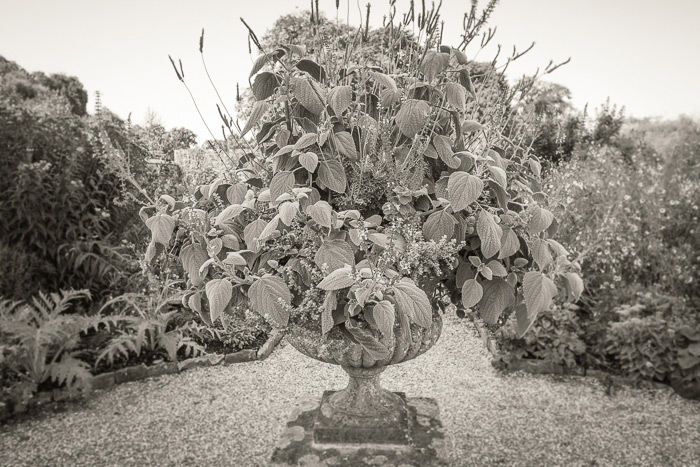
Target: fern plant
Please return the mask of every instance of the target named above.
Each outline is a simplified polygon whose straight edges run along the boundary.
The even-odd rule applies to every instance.
[[[91,297],[87,290],[63,291],[48,295],[41,293],[29,303],[4,300],[0,301],[0,365],[24,383],[34,393],[41,384],[49,380],[59,385],[65,385],[69,390],[89,389],[91,375],[89,365],[80,359],[78,348],[82,334],[91,329],[97,329],[102,325],[109,328],[119,321],[119,317],[86,316],[64,313],[71,308],[75,300]]]
[[[122,357],[128,360],[132,356],[138,357],[144,354],[163,354],[169,361],[178,361],[177,354],[182,349],[186,358],[206,354],[204,347],[193,338],[189,325],[181,326],[174,325],[174,320],[178,315],[178,310],[170,310],[173,304],[180,302],[180,298],[175,296],[170,282],[165,285],[158,294],[131,293],[122,295],[107,302],[100,311],[116,308],[123,318],[123,326],[117,331],[118,333],[99,354],[95,363],[95,368],[104,360],[108,365],[113,366],[117,358]]]

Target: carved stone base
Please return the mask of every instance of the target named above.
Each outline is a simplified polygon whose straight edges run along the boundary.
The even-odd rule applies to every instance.
[[[388,393],[401,401],[394,410],[384,413],[378,412],[373,415],[361,416],[341,411],[333,406],[333,397],[342,394],[331,391],[325,391],[322,398],[320,407],[317,413],[313,427],[314,443],[319,444],[329,443],[340,444],[361,444],[365,443],[382,444],[409,445],[410,439],[410,430],[408,416],[404,393]]]
[[[358,416],[338,417],[337,413],[329,412],[328,402],[333,400],[334,392],[326,391],[321,401],[310,399],[299,400],[273,453],[270,465],[276,467],[299,466],[392,466],[413,467],[448,466],[444,432],[436,400],[427,398],[407,398],[401,393],[390,393],[402,402],[404,408],[403,417],[393,418],[396,414],[393,410],[374,418],[365,418],[365,425]]]

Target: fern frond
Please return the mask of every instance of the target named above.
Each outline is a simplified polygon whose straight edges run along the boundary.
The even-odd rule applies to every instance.
[[[158,345],[166,351],[169,360],[175,362],[177,361],[177,352],[180,346],[180,343],[182,339],[182,335],[177,332],[168,332],[170,333],[161,334],[158,338]]]
[[[92,375],[88,364],[68,354],[64,354],[60,361],[54,363],[49,366],[48,372],[52,380],[60,385],[65,385],[69,389],[82,388],[84,389],[89,388]]]
[[[36,310],[40,313],[44,319],[49,319],[59,315],[71,307],[70,305],[73,300],[84,298],[91,298],[89,290],[63,290],[58,293],[51,293],[48,297],[44,292],[39,292],[39,297],[32,297],[32,304]]]
[[[111,339],[107,345],[98,356],[95,363],[95,368],[104,359],[106,358],[109,365],[113,365],[116,357],[120,355],[128,359],[130,353],[139,354],[136,349],[133,335],[122,334],[112,339]]]
[[[184,353],[186,358],[193,357],[208,354],[203,346],[191,339],[187,337],[181,339],[179,344],[179,348],[184,348]]]
[[[121,324],[126,323],[128,324],[134,322],[135,318],[131,316],[119,315],[111,315],[105,316],[95,315],[93,316],[85,317],[81,324],[81,332],[86,332],[93,328],[97,332],[102,325],[106,331],[110,331],[118,328]]]
[[[17,301],[8,299],[4,299],[0,296],[0,318],[7,319],[14,314],[15,310],[22,305],[27,306],[21,301]]]

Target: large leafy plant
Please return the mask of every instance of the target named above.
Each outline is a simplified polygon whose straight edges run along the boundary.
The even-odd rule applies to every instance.
[[[539,159],[501,132],[508,123],[502,108],[483,107],[469,70],[473,68],[462,49],[438,45],[438,13],[419,15],[418,38],[407,41],[402,25],[385,28],[388,46],[384,55],[373,57],[371,66],[354,52],[362,37],[340,49],[320,30],[313,56],[303,47],[287,44],[261,52],[250,73],[255,103],[243,129],[222,111],[222,118],[243,153],[228,175],[196,189],[191,200],[179,201],[166,195],[140,213],[152,233],[148,260],[165,250],[178,254],[189,277],[189,290],[182,301],[209,322],[255,313],[276,327],[304,328],[333,339],[349,338],[377,357],[386,356],[394,324],[399,323],[396,339],[410,339],[410,326],[430,327],[435,309],[451,302],[463,310],[475,308],[486,323],[495,325],[514,313],[519,335],[524,334],[539,313],[549,308],[560,287],[575,301],[584,287],[564,248],[551,238],[558,226],[551,213],[540,205],[546,196],[541,192]],[[184,82],[184,71],[173,62],[178,78]],[[244,138],[252,129],[258,129],[254,140]]]
[[[119,321],[119,317],[86,316],[68,313],[75,300],[89,298],[88,291],[63,291],[48,295],[41,293],[29,302],[15,302],[7,300],[0,300],[0,369],[9,374],[30,394],[36,391],[40,385],[49,381],[57,385],[64,385],[72,390],[89,388],[91,376],[88,364],[81,360],[79,346],[82,336],[92,329],[96,330],[102,326],[108,329],[116,325]]]

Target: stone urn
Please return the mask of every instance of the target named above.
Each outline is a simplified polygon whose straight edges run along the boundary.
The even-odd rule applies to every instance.
[[[299,326],[291,326],[286,338],[292,346],[304,355],[323,362],[340,365],[349,376],[348,386],[340,391],[325,391],[319,403],[307,401],[295,410],[283,436],[292,436],[274,452],[272,465],[305,465],[297,460],[306,455],[317,456],[322,466],[324,459],[331,465],[363,465],[367,459],[381,460],[390,459],[389,465],[442,465],[442,455],[436,451],[442,448],[442,427],[438,416],[437,405],[433,399],[408,398],[402,393],[394,393],[382,388],[379,381],[380,375],[388,365],[398,364],[416,358],[435,345],[442,331],[442,319],[438,313],[433,313],[431,326],[425,329],[412,323],[410,330],[402,329],[398,323],[394,325],[394,335],[380,341],[390,350],[389,356],[379,359],[373,358],[363,347],[338,333],[325,341],[318,333]],[[399,335],[410,336],[410,339],[398,339]]]

